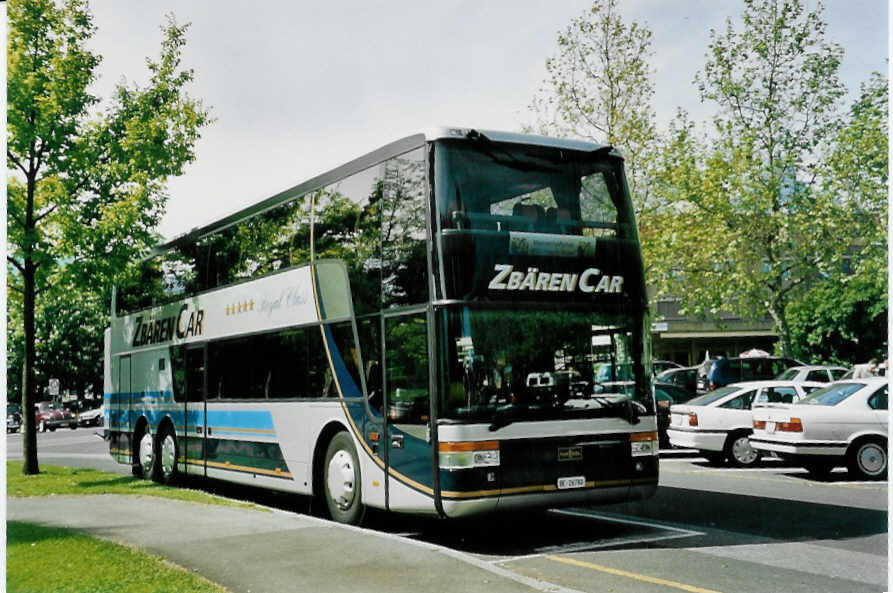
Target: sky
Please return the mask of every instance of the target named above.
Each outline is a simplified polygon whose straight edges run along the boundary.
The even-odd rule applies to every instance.
[[[204,130],[196,148],[197,159],[167,185],[170,201],[159,231],[168,239],[213,221],[390,142],[433,126],[456,126],[515,131],[534,120],[528,106],[546,76],[545,60],[557,52],[557,34],[591,5],[591,0],[407,0],[265,1],[248,4],[229,0],[144,1],[90,0],[98,31],[89,45],[103,58],[94,92],[108,98],[117,82],[143,82],[147,79],[146,57],[157,56],[165,15],[173,13],[178,23],[191,22],[182,63],[196,72],[188,93],[210,106],[216,121]],[[623,18],[648,26],[653,32],[654,108],[662,130],[681,106],[696,120],[709,117],[711,107],[700,103],[692,79],[703,66],[710,28],[720,30],[741,12],[741,0],[620,0]],[[841,44],[846,51],[840,74],[852,97],[872,71],[888,72],[888,0],[826,0],[827,39]]]

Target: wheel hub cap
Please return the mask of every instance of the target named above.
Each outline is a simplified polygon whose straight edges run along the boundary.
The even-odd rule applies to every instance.
[[[874,444],[870,444],[861,448],[858,459],[860,466],[864,472],[870,475],[876,475],[882,472],[886,464],[886,457],[883,451]]]
[[[345,510],[349,508],[353,502],[354,492],[354,468],[352,456],[341,449],[333,456],[328,465],[327,482],[327,486],[332,499],[340,509]]]
[[[735,458],[739,463],[746,464],[751,464],[756,460],[757,454],[750,444],[749,439],[745,437],[746,438],[740,438],[735,441],[733,445],[732,451]]]
[[[169,433],[165,437],[162,443],[161,452],[161,466],[165,476],[169,476],[173,473],[176,454],[176,449],[174,439]]]
[[[141,438],[139,445],[139,461],[143,471],[144,475],[148,475],[151,471],[154,456],[152,435],[147,431]]]

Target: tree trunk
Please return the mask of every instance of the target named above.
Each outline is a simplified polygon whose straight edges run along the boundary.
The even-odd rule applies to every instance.
[[[24,356],[22,374],[23,456],[24,460],[22,473],[26,475],[39,474],[37,451],[36,425],[34,408],[36,390],[35,367],[35,309],[36,289],[35,282],[36,268],[32,254],[35,230],[34,215],[34,195],[36,180],[29,178],[26,198],[23,285]]]
[[[774,321],[776,334],[778,334],[782,350],[782,355],[789,358],[794,358],[793,348],[790,335],[790,328],[786,316],[786,310],[785,301],[772,303],[769,308],[769,312]]]

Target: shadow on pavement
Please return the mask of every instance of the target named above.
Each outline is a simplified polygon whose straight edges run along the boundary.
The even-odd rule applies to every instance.
[[[841,540],[887,533],[887,512],[883,511],[755,496],[723,493],[661,486],[653,498],[642,501],[577,509],[600,517],[587,517],[544,511],[515,512],[460,520],[446,520],[389,513],[372,509],[367,511],[363,527],[386,533],[401,535],[469,553],[491,556],[519,556],[573,550],[660,547],[689,547],[743,544],[758,541],[784,541]],[[187,479],[183,486],[301,514],[326,515],[311,504],[310,498],[209,480]],[[674,526],[695,529],[717,530],[724,533],[711,533],[710,537],[668,538],[680,532]],[[644,525],[612,520],[605,515],[641,521]]]

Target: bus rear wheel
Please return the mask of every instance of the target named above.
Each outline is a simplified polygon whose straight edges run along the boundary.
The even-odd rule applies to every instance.
[[[164,484],[172,484],[179,478],[179,472],[177,464],[178,456],[178,446],[176,437],[172,428],[168,425],[161,430],[155,440],[156,450],[155,452],[156,462],[152,476],[154,481]]]
[[[327,506],[331,517],[338,522],[354,525],[359,524],[362,519],[364,508],[362,504],[361,487],[361,478],[358,458],[354,444],[347,432],[339,432],[333,437],[328,446],[323,469],[324,473],[323,484]]]

